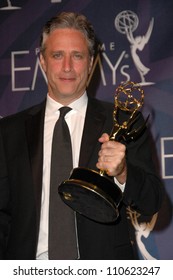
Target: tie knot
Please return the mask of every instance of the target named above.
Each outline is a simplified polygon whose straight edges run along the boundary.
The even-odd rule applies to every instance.
[[[72,110],[72,108],[65,106],[63,107],[62,107],[59,109],[60,113],[60,117],[63,118],[64,118],[67,113],[71,110]]]

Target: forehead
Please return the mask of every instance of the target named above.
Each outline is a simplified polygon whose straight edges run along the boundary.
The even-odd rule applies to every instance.
[[[63,29],[58,29],[52,30],[50,34],[46,36],[45,41],[46,48],[47,47],[58,47],[64,49],[62,48],[68,47],[79,48],[88,49],[88,43],[86,38],[84,34],[80,31],[75,29],[69,28],[61,28]]]

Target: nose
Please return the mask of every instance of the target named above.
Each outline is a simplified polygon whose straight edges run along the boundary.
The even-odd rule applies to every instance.
[[[72,68],[72,60],[70,56],[65,56],[64,59],[63,64],[63,68],[64,72],[70,72]]]

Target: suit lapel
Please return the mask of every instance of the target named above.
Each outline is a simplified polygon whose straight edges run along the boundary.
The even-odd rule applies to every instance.
[[[37,215],[37,225],[39,225],[40,213],[41,201],[42,179],[43,154],[43,140],[44,122],[44,118],[45,106],[46,102],[44,101],[43,103],[37,106],[33,107],[29,113],[30,117],[26,120],[26,131],[28,144],[28,148],[31,166],[32,175],[33,181],[35,198]]]
[[[99,105],[97,100],[89,98],[84,127],[83,137],[82,138],[79,163],[79,166],[87,166],[90,158],[92,154],[98,140],[98,139],[101,135],[103,127],[106,117],[104,113],[101,109]]]

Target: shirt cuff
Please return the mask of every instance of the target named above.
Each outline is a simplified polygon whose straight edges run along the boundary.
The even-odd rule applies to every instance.
[[[126,183],[122,184],[120,184],[118,180],[114,177],[114,181],[116,185],[120,188],[123,193],[125,188]]]

